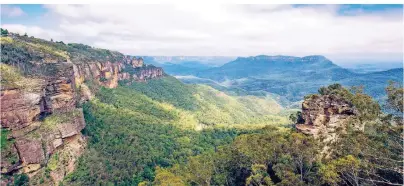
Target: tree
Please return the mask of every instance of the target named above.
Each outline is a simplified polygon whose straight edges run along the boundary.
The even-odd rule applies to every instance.
[[[402,165],[404,162],[403,158],[404,150],[403,144],[404,140],[403,132],[402,111],[400,112],[402,102],[402,87],[390,84],[386,89],[388,95],[386,107],[391,108],[396,111],[398,115],[386,114],[380,113],[380,106],[376,103],[368,96],[363,94],[361,90],[354,90],[354,94],[350,95],[350,99],[360,112],[360,121],[366,123],[364,131],[347,131],[347,134],[342,135],[340,141],[334,145],[334,160],[321,169],[324,180],[329,180],[328,184],[332,184],[330,180],[334,180],[333,184],[340,184],[344,183],[354,185],[362,184],[399,185],[403,185],[403,169]],[[334,169],[342,170],[336,174],[325,170],[331,170]]]
[[[294,123],[301,124],[305,122],[302,116],[302,112],[300,111],[295,112],[297,113],[292,113],[289,117],[290,120]]]
[[[9,33],[7,29],[2,29],[1,27],[1,35],[3,36],[7,36]]]
[[[274,184],[269,176],[269,175],[267,172],[267,166],[262,164],[253,164],[251,168],[252,172],[250,176],[246,179],[246,186],[274,186]]]
[[[190,157],[186,168],[185,169],[187,173],[186,178],[189,182],[204,186],[209,186],[212,178],[214,165],[213,162],[213,154],[211,153],[206,153],[206,154]]]
[[[14,176],[14,186],[28,186],[29,184],[29,179],[28,175],[23,173],[24,174],[19,174]]]
[[[403,113],[403,97],[404,91],[403,87],[398,86],[398,84],[394,82],[390,81],[388,86],[386,87],[386,91],[388,96],[387,103],[388,103],[387,108],[389,108],[395,111],[396,112]],[[402,117],[402,114],[401,115]]]
[[[293,132],[288,137],[287,142],[283,148],[283,152],[280,156],[277,163],[274,168],[278,177],[283,180],[285,179],[289,179],[294,178],[296,175],[298,179],[298,183],[306,183],[310,181],[312,176],[315,171],[316,163],[318,156],[319,149],[316,142],[312,137],[299,133]]]
[[[27,32],[26,34],[25,32],[24,37],[28,37]]]
[[[166,169],[160,168],[161,167],[156,167],[156,175],[153,185],[160,186],[185,186],[185,184],[181,177],[177,176]]]
[[[361,184],[360,171],[360,160],[351,155],[347,155],[349,156],[344,157],[334,160],[332,160],[329,164],[321,166],[320,170],[319,171],[322,176],[322,178],[323,182],[329,184],[334,185],[338,184],[342,182],[345,185],[349,185],[358,186]]]

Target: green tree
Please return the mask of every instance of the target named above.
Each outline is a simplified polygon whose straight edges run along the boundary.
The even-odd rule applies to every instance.
[[[18,174],[14,176],[14,186],[28,186],[29,184],[29,179],[28,175],[23,173],[24,174]]]
[[[360,168],[360,164],[361,166],[360,160],[351,155],[348,155],[348,156],[333,160],[328,164],[321,167],[319,172],[322,176],[322,180],[326,183],[328,184],[335,185],[341,183],[348,185],[358,186],[361,185]]]
[[[185,176],[188,181],[188,182],[197,184],[198,185],[207,186],[211,185],[211,178],[212,180],[214,166],[213,161],[213,154],[211,153],[206,153],[206,154],[190,157],[186,168],[185,167],[186,172]]]
[[[246,179],[246,186],[274,186],[274,184],[269,176],[269,175],[267,172],[267,166],[262,164],[253,164],[251,168],[252,171],[250,176]]]
[[[302,112],[300,111],[298,111],[295,113],[290,114],[289,118],[293,123],[297,123],[299,124],[304,123],[304,120],[302,116]]]
[[[160,168],[161,167],[156,167],[156,177],[153,183],[153,185],[160,186],[185,186],[185,184],[181,177],[177,176],[166,169]]]
[[[403,113],[403,98],[404,90],[402,86],[401,87],[396,83],[391,81],[387,87],[386,86],[387,97],[388,95],[387,102],[388,103],[387,107],[394,110],[395,111],[401,113]],[[402,114],[398,114],[399,116],[401,115],[402,117]]]
[[[7,29],[2,29],[1,27],[1,35],[3,36],[7,36],[9,33]]]

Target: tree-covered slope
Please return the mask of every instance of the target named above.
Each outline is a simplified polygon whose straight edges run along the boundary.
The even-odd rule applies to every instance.
[[[198,126],[204,127],[209,126],[251,125],[258,124],[262,125],[271,124],[286,124],[288,121],[284,119],[286,118],[278,115],[284,110],[277,102],[270,97],[241,96],[232,96],[220,91],[205,85],[187,85],[172,77],[166,77],[158,79],[152,80],[145,83],[134,83],[129,86],[130,88],[140,92],[157,101],[168,103],[176,107],[183,113],[188,113],[185,115],[192,116],[196,121]]]
[[[317,138],[299,130],[281,131],[270,126],[261,129],[259,133],[238,135],[232,143],[220,147],[214,152],[206,152],[196,156],[190,157],[186,163],[181,163],[170,168],[157,168],[156,175],[153,185],[168,185],[172,184],[179,185],[257,185],[261,186],[310,185],[403,185],[403,150],[402,146],[403,138],[402,134],[403,130],[402,105],[403,88],[393,84],[386,88],[388,97],[388,106],[397,111],[397,115],[384,114],[380,112],[380,107],[371,97],[365,94],[358,89],[352,92],[338,84],[334,84],[327,87],[322,87],[317,94],[305,97],[307,101],[323,97],[333,97],[350,104],[342,106],[357,109],[360,114],[340,123],[339,129],[322,131],[326,133],[330,132],[341,137],[331,141],[327,141],[323,138]],[[323,121],[328,130],[335,126],[328,125],[337,121],[328,121],[325,116],[306,115],[306,119],[311,118],[315,121],[307,121],[307,123],[318,122],[313,128],[319,127]],[[332,112],[329,103],[322,102],[318,105],[322,111],[328,108],[326,112]],[[342,115],[349,114],[341,107],[341,115],[338,121],[344,121]],[[362,124],[366,123],[363,129],[356,130],[353,126]],[[317,109],[311,106],[306,112]],[[337,101],[332,103],[338,105]]]
[[[170,167],[175,164],[186,162],[187,158],[209,151],[214,152],[217,147],[232,142],[235,137],[242,133],[248,133],[255,132],[264,125],[282,125],[290,122],[286,116],[278,116],[282,108],[269,98],[258,98],[250,96],[235,97],[231,96],[207,86],[184,84],[172,77],[166,77],[130,85],[122,85],[114,89],[102,88],[96,93],[95,98],[83,106],[87,126],[83,133],[88,136],[88,149],[80,159],[77,170],[66,178],[65,184],[90,185],[94,183],[109,183],[119,185],[135,185],[143,181],[154,181],[155,167]],[[187,103],[194,106],[189,107]],[[252,128],[247,130],[242,128]]]

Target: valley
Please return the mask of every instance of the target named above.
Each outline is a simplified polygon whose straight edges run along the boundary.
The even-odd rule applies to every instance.
[[[221,57],[209,59],[222,61],[222,66],[201,65],[198,58],[182,59],[178,64],[175,58],[170,58],[171,63],[160,63],[168,59],[126,55],[119,52],[76,43],[65,43],[61,41],[51,41],[14,33],[2,34],[1,43],[1,176],[1,185],[179,185],[353,185],[403,184],[403,169],[397,162],[402,163],[402,94],[402,69],[393,69],[385,71],[359,74],[340,67],[323,56],[292,57],[288,56],[261,56],[232,59]]]

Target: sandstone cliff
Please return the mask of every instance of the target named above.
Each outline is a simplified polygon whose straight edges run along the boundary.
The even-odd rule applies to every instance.
[[[5,135],[7,140],[2,147],[1,162],[1,173],[4,175],[9,175],[21,173],[25,173],[32,177],[48,168],[48,162],[55,153],[61,153],[74,146],[76,150],[68,150],[69,156],[65,156],[63,160],[73,165],[85,146],[85,141],[80,131],[85,127],[84,117],[81,109],[76,107],[76,100],[78,96],[75,84],[72,64],[66,63],[54,64],[38,67],[38,69],[43,68],[44,75],[36,77],[35,85],[32,77],[23,79],[35,88],[29,89],[23,86],[15,87],[2,87],[0,98],[1,104],[1,119],[2,135]],[[47,170],[52,175],[60,174],[52,177],[52,183],[57,183],[67,173],[73,171],[73,169],[67,169],[68,165],[60,165],[57,169],[63,173],[55,173],[54,170]],[[44,72],[51,69],[54,76],[49,76]],[[54,68],[44,68],[51,66]]]
[[[2,184],[12,181],[13,175],[24,173],[28,174],[31,183],[46,185],[57,185],[66,175],[74,170],[75,164],[86,145],[86,141],[81,132],[85,127],[85,122],[82,109],[78,105],[91,99],[94,93],[89,87],[95,88],[102,86],[109,88],[116,88],[120,80],[123,83],[130,83],[134,81],[145,81],[163,76],[163,69],[149,65],[145,65],[142,58],[137,58],[106,50],[93,48],[88,46],[79,44],[67,45],[19,36],[12,37],[1,37],[2,53],[2,82],[0,99],[1,103],[1,132],[2,136],[1,157],[1,164]],[[10,69],[19,69],[15,71],[3,72]]]
[[[143,64],[143,60],[134,58],[132,59],[125,57],[121,61],[113,63],[109,62],[101,63],[103,62],[91,62],[80,64],[74,64],[74,72],[77,84],[80,85],[87,79],[88,80],[95,81],[95,83],[109,88],[113,88],[117,87],[119,81],[124,81],[124,80],[128,83],[135,81],[148,81],[146,80],[160,77],[164,75],[163,69],[159,67],[155,67],[151,65],[147,65]]]

